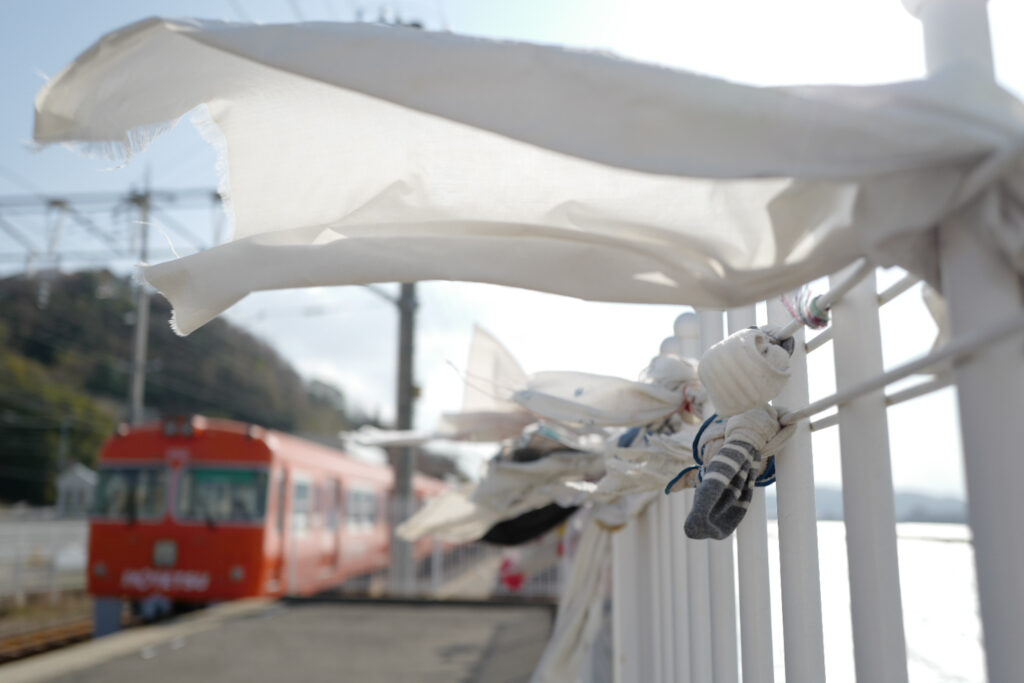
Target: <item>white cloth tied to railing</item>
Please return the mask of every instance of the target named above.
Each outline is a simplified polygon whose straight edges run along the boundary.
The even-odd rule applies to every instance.
[[[766,299],[867,256],[878,265],[898,264],[933,279],[936,256],[930,229],[951,212],[970,206],[981,238],[995,240],[1018,268],[1024,267],[1024,175],[1019,152],[1024,135],[1024,109],[1019,101],[965,66],[922,81],[873,86],[756,88],[594,53],[360,24],[254,25],[151,19],[114,31],[44,87],[37,100],[35,138],[39,143],[76,142],[126,156],[194,108],[206,105],[212,137],[222,140],[230,178],[229,211],[235,227],[233,242],[144,270],[145,277],[173,301],[176,329],[187,334],[254,290],[290,287],[440,279],[499,283],[597,300],[701,305],[722,308]]]
[[[533,373],[529,378],[527,388],[515,394],[514,399],[519,405],[535,414],[555,421],[586,426],[607,427],[638,426],[662,419],[680,409],[685,400],[685,382],[674,383],[674,388],[647,381],[632,381],[616,377],[578,372],[552,372]],[[689,368],[690,387],[694,387],[695,371]],[[686,361],[678,360],[682,366]]]
[[[600,454],[577,452],[555,452],[538,460],[525,462],[492,461],[480,482],[447,491],[430,501],[395,530],[399,536],[410,541],[432,533],[447,541],[458,543],[479,540],[494,524],[553,503],[567,506],[578,504],[582,494],[566,483],[600,478],[604,471],[604,459]]]

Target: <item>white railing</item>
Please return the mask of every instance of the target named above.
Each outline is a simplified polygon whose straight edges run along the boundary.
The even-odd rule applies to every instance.
[[[22,604],[33,596],[47,595],[55,599],[61,592],[84,590],[85,585],[85,561],[88,539],[88,524],[83,520],[63,520],[10,518],[0,521],[0,603]]]
[[[884,373],[878,309],[919,282],[909,276],[877,294],[874,269],[857,265],[831,279],[831,326],[805,343],[787,308],[778,302],[768,302],[766,321],[794,333],[798,340],[789,383],[775,403],[792,409],[783,419],[799,427],[777,460],[778,526],[768,523],[763,489],[759,489],[733,541],[696,541],[684,538],[680,528],[693,502],[689,492],[662,499],[613,537],[613,604],[614,670],[616,680],[748,682],[772,681],[783,670],[787,681],[823,681],[826,677],[814,484],[810,431],[839,426],[854,661],[858,681],[908,681],[906,639],[903,631],[893,487],[886,408],[946,387],[951,380],[943,373],[887,395],[884,386],[947,359],[977,352],[994,338],[1021,331],[1021,320],[1015,317],[991,329],[957,338],[938,351]],[[810,404],[805,354],[823,347],[832,341],[836,371],[836,393]],[[722,336],[722,313],[705,311],[691,318],[701,337],[689,350],[696,356]],[[782,633],[773,632],[769,585],[770,555],[780,558]],[[757,323],[754,306],[728,311],[730,333]],[[786,644],[784,668],[773,662],[773,641],[782,636]],[[835,406],[837,411],[823,419],[808,420]],[[779,545],[769,549],[770,535]]]
[[[971,529],[988,681],[1018,681],[1024,660],[1024,545],[1011,519],[1024,475],[1024,355],[1019,334],[1024,327],[1020,281],[1010,266],[957,215],[939,226],[941,275],[954,337],[941,350],[883,372],[878,309],[917,284],[910,275],[878,294],[873,267],[858,264],[830,279],[831,289],[818,303],[831,308],[831,326],[804,345],[802,326],[777,302],[767,303],[767,322],[785,327],[798,338],[790,383],[775,402],[792,410],[783,420],[799,426],[777,461],[777,547],[770,546],[763,492],[759,490],[733,541],[694,541],[683,538],[680,526],[692,504],[692,494],[683,492],[657,504],[613,537],[614,672],[616,681],[673,681],[726,683],[737,680],[738,661],[744,683],[776,680],[781,671],[789,683],[819,683],[826,678],[821,586],[810,432],[838,425],[842,475],[852,648],[857,681],[908,681],[907,639],[904,628],[886,408],[955,384],[957,388]],[[992,70],[984,2],[971,0],[903,0],[924,26],[929,73],[964,60]],[[832,341],[836,371],[836,393],[809,404],[806,356]],[[693,357],[721,335],[722,312],[695,315],[701,345],[690,350]],[[779,557],[782,633],[772,628],[769,556]],[[953,361],[953,368],[898,391],[884,392],[894,382],[937,366]],[[755,324],[754,306],[728,312],[729,331]],[[779,635],[784,639],[784,668],[772,660]],[[668,568],[641,576],[651,563]],[[972,585],[948,587],[957,593],[972,592]],[[738,592],[739,626],[733,619]],[[650,552],[658,548],[671,549],[664,555]]]
[[[776,680],[773,639],[784,636],[785,681],[824,681],[826,670],[810,431],[839,426],[853,658],[858,681],[908,681],[907,652],[902,609],[887,408],[944,388],[951,382],[947,369],[903,389],[885,394],[885,386],[953,359],[982,358],[990,346],[1007,337],[1017,338],[1015,363],[1024,365],[1019,339],[1024,319],[1019,311],[988,328],[959,335],[938,350],[884,372],[878,309],[918,283],[909,276],[877,294],[874,269],[857,265],[831,278],[832,289],[818,301],[831,301],[831,326],[806,344],[788,309],[776,301],[767,304],[767,321],[797,336],[791,379],[775,404],[791,408],[781,420],[799,427],[776,461],[778,501],[777,548],[770,553],[763,491],[758,490],[747,517],[737,531],[738,571],[733,566],[733,541],[695,541],[684,538],[679,528],[692,504],[692,494],[677,495],[678,504],[662,500],[613,537],[615,575],[613,589],[616,681],[739,681],[738,660],[744,682]],[[809,404],[806,353],[825,347],[831,341],[835,360],[836,393]],[[1000,610],[993,619],[984,610],[985,586],[979,586],[987,643],[1024,635]],[[769,596],[769,554],[779,557],[783,634],[773,632]],[[722,336],[722,313],[706,312],[691,317],[701,333],[700,349],[705,349]],[[980,581],[990,566],[1019,551],[1021,541],[1004,537],[1003,547],[987,556],[976,547],[977,573]],[[1008,653],[993,652],[985,647],[991,680],[1014,680],[1003,660]],[[730,333],[757,322],[753,307],[729,311]],[[1020,574],[1003,601],[1024,609]],[[1004,466],[1012,466],[1018,450],[1003,452]],[[812,422],[807,420],[834,407],[836,412]],[[642,567],[632,567],[629,558],[645,557]],[[735,623],[737,586],[739,594],[739,630]],[[957,585],[950,590],[971,592],[971,585]],[[658,555],[658,548],[672,549],[667,555]],[[976,446],[965,440],[966,454]]]

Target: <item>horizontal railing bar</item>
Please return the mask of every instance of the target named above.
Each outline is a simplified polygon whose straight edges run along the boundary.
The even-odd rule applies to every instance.
[[[916,384],[910,387],[886,396],[886,405],[891,406],[937,391],[953,384],[953,378],[952,373],[943,373],[930,380]]]
[[[885,403],[887,407],[896,405],[944,388],[953,383],[953,378],[951,374],[945,373],[931,380],[921,382],[902,390],[886,396]],[[813,432],[835,426],[838,422],[838,413],[833,413],[809,424],[809,430]]]
[[[838,423],[839,418],[838,413],[834,413],[808,424],[811,432],[834,426]]]
[[[878,294],[878,305],[881,306],[889,302],[921,281],[921,278],[909,273],[898,281]]]
[[[1015,316],[1007,319],[987,330],[972,332],[950,342],[943,347],[918,359],[911,361],[871,379],[838,392],[812,403],[804,408],[781,416],[780,421],[783,425],[793,424],[802,419],[807,418],[833,406],[839,405],[923,370],[951,358],[956,359],[967,355],[982,347],[995,342],[1002,338],[1024,330],[1024,311]]]
[[[833,330],[830,326],[810,340],[805,345],[805,352],[809,353],[822,346],[832,340],[834,334]]]

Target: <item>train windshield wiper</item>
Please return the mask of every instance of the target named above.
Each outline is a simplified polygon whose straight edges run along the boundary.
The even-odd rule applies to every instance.
[[[134,525],[137,520],[137,505],[136,498],[137,494],[138,478],[134,472],[127,475],[128,483],[127,488],[128,492],[125,510],[126,521],[130,525]]]
[[[202,518],[210,529],[217,529],[216,521],[213,515],[210,511],[204,500],[200,498],[197,502],[200,514]]]

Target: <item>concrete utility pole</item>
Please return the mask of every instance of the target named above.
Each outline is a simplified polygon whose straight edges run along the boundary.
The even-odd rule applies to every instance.
[[[412,479],[415,469],[415,453],[413,447],[398,448],[394,462],[394,497],[392,506],[391,529],[392,533],[390,574],[392,592],[409,596],[414,590],[414,571],[415,563],[412,544],[399,540],[394,533],[395,528],[413,513],[413,500]],[[415,390],[413,376],[415,314],[417,306],[415,283],[403,283],[397,303],[400,317],[397,386],[396,428],[400,430],[412,429],[413,421],[413,406]]]
[[[142,424],[144,411],[145,376],[146,372],[150,302],[149,292],[146,286],[140,282],[137,286],[136,295],[134,349],[130,390],[130,402],[129,423],[134,425]],[[147,186],[146,190],[140,194],[133,193],[129,200],[139,208],[141,225],[139,259],[140,263],[145,263],[148,257],[147,251],[150,204],[150,194]]]

